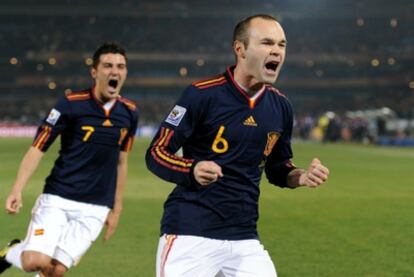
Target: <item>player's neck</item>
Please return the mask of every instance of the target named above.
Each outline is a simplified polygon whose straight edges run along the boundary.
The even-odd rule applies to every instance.
[[[234,71],[234,79],[238,86],[242,88],[246,94],[248,94],[251,98],[255,95],[262,89],[264,84],[257,81],[254,77],[243,74],[240,69],[236,66],[235,70]]]
[[[112,103],[117,99],[111,98],[106,98],[102,92],[100,92],[99,88],[95,87],[93,91],[93,92],[95,99],[103,105],[106,105],[108,103]]]

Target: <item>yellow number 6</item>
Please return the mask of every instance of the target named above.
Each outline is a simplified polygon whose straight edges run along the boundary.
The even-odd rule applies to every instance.
[[[224,153],[229,150],[227,149],[229,148],[227,140],[222,137],[223,131],[224,133],[225,128],[224,126],[220,126],[219,130],[213,142],[212,146],[212,150],[217,153],[222,154],[220,153]]]

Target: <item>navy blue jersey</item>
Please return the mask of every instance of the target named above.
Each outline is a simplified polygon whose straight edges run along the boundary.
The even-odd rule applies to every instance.
[[[203,236],[218,239],[235,240],[257,238],[256,226],[258,215],[259,184],[264,168],[270,182],[282,187],[286,187],[286,176],[294,167],[290,160],[292,156],[290,143],[293,121],[291,105],[285,96],[269,85],[265,85],[253,101],[237,84],[233,78],[233,68],[228,68],[226,73],[207,80],[196,82],[187,88],[159,129],[146,154],[147,165],[150,170],[163,179],[177,184],[165,203],[160,233]],[[195,164],[203,160],[213,161],[222,167],[223,177],[208,186],[201,186],[195,181],[192,171]],[[174,154],[181,146],[183,150],[183,157],[179,157]]]
[[[138,120],[136,105],[131,101],[119,96],[110,110],[105,110],[102,105],[95,97],[92,89],[71,93],[60,99],[38,129],[32,145],[45,152],[57,137],[61,135],[61,148],[58,157],[50,174],[47,178],[44,193],[54,194],[72,200],[106,206],[112,208],[115,194],[119,156],[120,151],[130,151],[136,131]]]

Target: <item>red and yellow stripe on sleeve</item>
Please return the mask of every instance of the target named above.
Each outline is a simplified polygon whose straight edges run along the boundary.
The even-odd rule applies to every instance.
[[[201,89],[203,89],[219,85],[221,85],[227,82],[225,76],[220,75],[206,80],[205,80],[194,82],[193,85]]]
[[[34,147],[40,150],[42,150],[45,145],[47,141],[50,136],[52,128],[50,126],[46,125],[42,125],[41,127],[41,131],[38,134],[32,145]]]
[[[166,151],[165,148],[168,146],[172,136],[174,135],[174,131],[168,128],[162,127],[160,133],[159,138],[156,140],[151,149],[151,154],[155,161],[164,166],[170,169],[181,172],[189,173],[194,160],[181,158]]]

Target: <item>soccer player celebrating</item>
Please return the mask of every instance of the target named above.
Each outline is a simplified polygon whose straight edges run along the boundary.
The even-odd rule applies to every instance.
[[[233,47],[236,57],[236,65],[229,67],[225,73],[206,80],[196,82],[187,88],[161,126],[146,154],[147,167],[155,174],[166,180],[177,184],[165,203],[161,226],[161,235],[158,247],[156,268],[158,277],[229,276],[276,276],[276,270],[268,253],[259,242],[257,231],[259,184],[263,170],[271,183],[281,187],[296,188],[302,186],[317,187],[327,180],[329,171],[316,157],[305,171],[292,164],[291,138],[293,121],[292,107],[286,97],[271,85],[275,83],[285,59],[287,42],[284,31],[276,19],[268,15],[255,15],[241,21],[234,29]],[[183,151],[182,158],[175,154],[181,146]]]
[[[37,167],[44,153],[58,136],[61,135],[61,148],[58,157],[50,174],[46,179],[44,189],[34,206],[27,236],[24,241],[14,240],[0,252],[0,272],[13,265],[27,272],[39,272],[37,276],[62,276],[71,267],[77,264],[99,234],[106,223],[107,227],[104,239],[108,240],[116,229],[122,209],[124,184],[127,176],[127,159],[136,131],[138,120],[136,105],[131,101],[119,95],[127,75],[127,60],[125,50],[115,43],[105,43],[94,52],[91,75],[95,82],[94,86],[87,90],[69,93],[60,99],[38,129],[32,145],[21,162],[14,185],[6,201],[6,211],[11,214],[17,214],[22,206],[22,192],[30,177]]]

